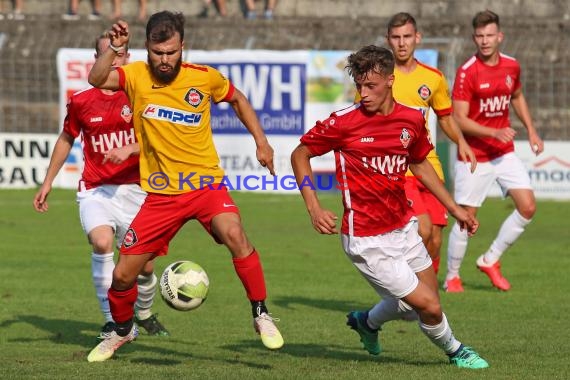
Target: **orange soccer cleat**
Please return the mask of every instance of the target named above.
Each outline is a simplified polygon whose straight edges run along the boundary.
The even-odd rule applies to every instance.
[[[500,262],[498,261],[491,265],[486,265],[482,255],[477,261],[477,268],[488,276],[494,286],[498,289],[504,291],[508,291],[511,286],[507,279],[501,274],[500,267]]]
[[[464,290],[461,279],[458,275],[448,280],[446,280],[443,286],[444,290],[449,293],[459,293],[464,292]]]

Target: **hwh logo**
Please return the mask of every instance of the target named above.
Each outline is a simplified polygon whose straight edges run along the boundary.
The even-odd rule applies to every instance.
[[[102,134],[95,136],[91,136],[91,142],[94,152],[106,152],[114,148],[119,148],[123,146],[135,143],[135,133],[133,128],[129,129],[130,130],[112,132],[107,134]]]
[[[480,99],[480,113],[506,111],[509,107],[511,96],[509,95],[503,95],[501,96],[497,96],[490,98]]]
[[[406,157],[401,155],[394,155],[390,156],[368,157],[362,157],[363,164],[365,168],[371,168],[375,171],[384,174],[391,174],[402,173],[406,171],[408,166]]]

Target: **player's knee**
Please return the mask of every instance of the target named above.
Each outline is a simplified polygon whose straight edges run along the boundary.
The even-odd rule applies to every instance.
[[[138,273],[133,272],[127,269],[116,266],[113,272],[112,287],[117,290],[126,290],[131,288],[135,283]]]
[[[245,236],[245,233],[241,225],[241,224],[236,223],[229,226],[225,230],[222,239],[225,244],[230,247],[239,247],[247,244],[247,240]]]
[[[418,312],[422,321],[422,322],[430,324],[437,324],[441,321],[442,313],[441,305],[438,300],[434,298],[433,302],[428,302],[423,309]]]
[[[147,262],[143,268],[140,273],[140,275],[145,276],[149,276],[153,274],[154,270],[154,264],[153,260],[151,260]]]
[[[94,252],[102,253],[106,253],[113,252],[113,246],[114,240],[112,237],[102,236],[98,236],[96,237],[92,237],[90,238],[91,242]]]
[[[518,211],[521,216],[526,219],[532,219],[536,211],[536,203],[534,202],[528,202],[528,203],[518,208]]]
[[[432,233],[430,238],[431,246],[434,250],[438,252],[442,245],[442,241],[441,234],[434,234]]]

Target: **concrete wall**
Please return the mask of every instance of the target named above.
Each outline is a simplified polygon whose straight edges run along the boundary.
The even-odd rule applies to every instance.
[[[439,0],[278,0],[275,12],[276,17],[387,17],[394,13],[401,11],[408,11],[420,18],[450,18],[459,21],[468,20],[475,12],[488,8],[493,10],[506,18],[551,18],[555,20],[570,20],[570,6],[568,0],[449,0],[445,1]],[[202,8],[203,0],[147,0],[149,14],[164,9],[183,11],[188,16],[197,15]],[[56,15],[67,12],[67,0],[24,0],[25,12],[29,14]],[[226,0],[230,16],[241,17],[242,0]],[[123,0],[123,13],[127,15],[137,15],[138,0]],[[80,14],[87,14],[90,10],[90,1],[82,0],[80,4]],[[102,0],[103,14],[111,15],[111,0]],[[4,12],[11,8],[9,0],[1,0]],[[263,8],[264,0],[257,0],[256,4],[259,9]]]

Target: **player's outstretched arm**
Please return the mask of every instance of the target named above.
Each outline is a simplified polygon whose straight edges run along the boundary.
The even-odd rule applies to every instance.
[[[312,223],[315,230],[322,234],[337,234],[336,222],[338,218],[333,212],[322,208],[319,201],[314,184],[313,172],[310,163],[310,158],[313,156],[308,148],[301,143],[291,154],[291,162],[294,173]]]
[[[88,76],[88,81],[92,86],[103,89],[116,90],[120,89],[119,74],[112,68],[113,62],[117,54],[125,51],[129,41],[129,33],[128,24],[120,19],[111,28],[107,33],[110,39],[110,47],[101,54],[99,54]]]
[[[267,168],[271,175],[275,175],[274,164],[274,153],[273,149],[269,143],[253,107],[243,93],[236,88],[232,96],[228,101],[233,108],[237,116],[253,137],[256,144],[256,156],[260,165]]]
[[[44,212],[48,211],[48,204],[47,199],[52,187],[53,182],[66,160],[72,148],[74,142],[74,138],[66,132],[61,132],[55,145],[51,156],[49,165],[43,182],[33,199],[33,205],[35,210],[39,212]]]

